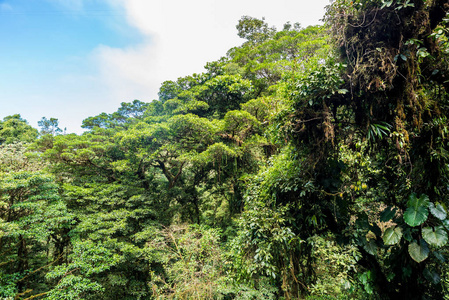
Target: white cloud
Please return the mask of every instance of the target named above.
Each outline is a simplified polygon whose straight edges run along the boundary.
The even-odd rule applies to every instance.
[[[281,28],[286,21],[299,22],[304,26],[318,23],[324,12],[324,6],[328,4],[329,0],[316,0],[312,2],[303,0],[279,0],[275,2],[266,0],[189,0],[107,0],[110,4],[125,11],[128,23],[140,31],[147,38],[141,44],[122,49],[101,46],[94,52],[100,67],[103,82],[111,87],[111,93],[130,99],[138,98],[144,101],[157,98],[157,92],[161,83],[166,80],[174,80],[179,77],[204,71],[203,67],[207,62],[219,59],[231,47],[239,45],[242,41],[237,36],[235,26],[242,15],[248,15],[260,18],[264,16],[269,24]]]
[[[139,99],[143,101],[150,101],[154,99],[159,87],[159,76],[163,75],[159,73],[162,69],[160,62],[156,60],[160,55],[158,48],[149,43],[142,43],[142,44],[124,49],[108,47],[103,45],[98,47],[93,54],[92,59],[99,65],[99,80],[101,85],[105,86],[108,95],[103,95],[115,100],[118,105],[121,102],[128,102],[134,99]]]

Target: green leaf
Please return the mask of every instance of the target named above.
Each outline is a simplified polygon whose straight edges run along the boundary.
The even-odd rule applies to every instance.
[[[420,207],[427,207],[429,202],[429,198],[427,195],[423,194],[418,198],[416,194],[417,193],[412,193],[409,197],[407,204],[408,207],[412,207],[416,209]]]
[[[429,227],[424,227],[422,230],[422,235],[426,242],[432,245],[438,246],[439,247],[443,246],[447,243],[448,239],[447,233],[442,226],[439,226],[435,228],[436,229]]]
[[[402,228],[400,227],[390,227],[384,232],[383,239],[385,245],[393,245],[398,244],[402,237]]]
[[[405,213],[403,217],[405,222],[412,227],[420,225],[426,221],[428,216],[428,212],[427,208],[423,207],[421,207],[416,210],[413,208],[408,208]]]
[[[442,223],[447,230],[449,230],[449,220],[442,220]]]
[[[437,251],[433,251],[434,256],[442,263],[445,263],[446,261],[445,257],[439,252]]]
[[[420,225],[426,221],[428,217],[429,212],[427,208],[429,201],[428,196],[423,194],[418,198],[415,193],[411,194],[407,203],[408,208],[405,212],[403,216],[405,222],[412,227]]]
[[[396,213],[397,209],[398,208],[392,208],[394,207],[390,206],[386,208],[385,208],[383,212],[381,213],[380,217],[380,221],[383,222],[387,222],[391,220],[392,220]]]
[[[408,249],[409,254],[413,260],[414,260],[419,263],[423,261],[427,258],[429,254],[429,250],[426,244],[422,243],[419,246],[416,242],[412,242],[414,243],[409,244]]]
[[[443,206],[441,204],[437,204],[435,207],[434,203],[430,202],[429,204],[429,208],[432,215],[433,215],[440,220],[442,220],[446,219],[447,215],[447,213]]]
[[[441,280],[440,275],[439,277],[438,273],[433,270],[431,271],[427,268],[425,268],[423,272],[424,277],[430,282],[435,285],[439,284]]]
[[[392,5],[393,1],[394,0],[389,0],[391,1],[387,1],[383,2],[383,6],[382,4],[381,9],[385,8],[386,7],[390,7]]]
[[[374,239],[370,239],[368,243],[364,246],[364,248],[368,253],[372,255],[376,255],[377,253],[377,247],[376,243]]]
[[[409,226],[407,229],[406,227],[404,231],[403,229],[403,237],[406,241],[411,242],[412,242],[413,239],[411,229]]]

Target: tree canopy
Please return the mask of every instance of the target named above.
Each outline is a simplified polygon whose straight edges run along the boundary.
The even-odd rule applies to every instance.
[[[0,298],[11,299],[415,299],[449,299],[448,231],[449,181],[449,45],[448,41],[449,5],[446,1],[390,0],[334,0],[327,8],[324,25],[306,27],[288,23],[279,31],[262,20],[244,15],[237,25],[238,35],[247,41],[229,50],[221,59],[205,65],[205,72],[162,83],[158,98],[147,104],[138,100],[123,102],[115,113],[88,117],[83,122],[84,134],[66,134],[59,129],[57,119],[42,118],[40,134],[17,114],[0,121]]]

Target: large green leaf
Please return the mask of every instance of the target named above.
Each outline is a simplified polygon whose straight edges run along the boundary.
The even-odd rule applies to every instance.
[[[447,233],[443,227],[439,226],[435,228],[429,227],[424,227],[422,230],[422,235],[426,242],[432,245],[434,245],[439,247],[443,246],[447,243],[448,239],[448,237]]]
[[[425,207],[420,207],[417,209],[415,209],[411,207],[409,207],[405,212],[403,216],[405,222],[412,227],[420,225],[426,221],[428,217],[428,209]]]
[[[432,214],[433,215],[440,220],[442,220],[446,219],[447,215],[447,213],[443,206],[441,204],[437,204],[436,207],[433,202],[429,203],[429,207],[430,211]]]
[[[428,207],[429,200],[428,196],[423,194],[418,198],[415,193],[411,194],[407,203],[408,207],[403,216],[405,222],[412,227],[420,225],[426,221],[428,217],[429,212],[427,207]]]
[[[429,249],[425,243],[421,243],[420,245],[415,242],[412,243],[408,245],[408,251],[412,259],[419,263],[423,261],[428,257],[429,253]]]
[[[384,233],[383,238],[384,244],[387,245],[392,245],[396,244],[401,240],[402,236],[402,228],[400,227],[389,227]]]

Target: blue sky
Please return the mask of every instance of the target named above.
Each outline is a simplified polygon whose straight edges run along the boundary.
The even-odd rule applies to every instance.
[[[299,22],[304,26],[318,24],[328,0],[281,0],[275,1],[253,0],[56,0],[0,0],[0,118],[19,112],[34,128],[42,117],[54,117],[59,119],[60,126],[70,132],[82,133],[80,126],[83,119],[105,112],[110,113],[116,110],[122,102],[129,102],[135,99],[148,102],[157,98],[157,91],[162,82],[202,71],[206,62],[215,60],[224,55],[228,49],[243,42],[237,37],[235,26],[242,15],[248,15],[260,18],[264,16],[269,24],[281,27],[286,21]]]

